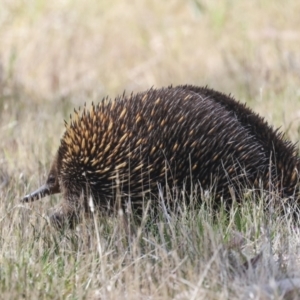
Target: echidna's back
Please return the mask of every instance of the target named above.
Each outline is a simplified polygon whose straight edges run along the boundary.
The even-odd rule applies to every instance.
[[[199,183],[203,189],[209,189],[213,186],[218,195],[229,197],[228,185],[233,185],[237,190],[247,187],[258,186],[258,179],[262,179],[266,188],[271,178],[278,187],[282,184],[286,194],[291,195],[298,181],[297,174],[298,159],[293,145],[283,140],[281,135],[272,130],[263,119],[233,99],[209,89],[189,86],[183,86],[165,89],[152,89],[147,92],[120,97],[112,102],[103,101],[89,112],[85,112],[69,125],[62,139],[58,154],[58,163],[61,181],[68,193],[78,193],[88,185],[99,202],[114,197],[115,187],[120,188],[124,194],[139,197],[148,190],[155,192],[158,183],[163,185],[167,183],[171,186],[176,185],[180,187],[193,181]],[[268,173],[270,159],[275,164],[270,178]]]
[[[278,188],[282,188],[283,195],[288,196],[295,194],[296,190],[295,191],[296,186],[299,181],[300,162],[295,145],[284,138],[283,133],[278,130],[274,130],[264,119],[244,105],[230,97],[211,89],[192,86],[183,86],[180,88],[194,92],[204,97],[210,98],[232,113],[238,120],[243,127],[248,129],[249,132],[261,145],[268,158],[268,163],[270,168],[270,162],[273,166],[272,171],[273,173],[271,182],[278,185]],[[270,179],[268,174],[264,174],[264,181],[270,180]]]

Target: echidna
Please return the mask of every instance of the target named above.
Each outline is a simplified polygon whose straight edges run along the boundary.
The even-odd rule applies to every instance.
[[[266,121],[251,110],[231,97],[207,88],[191,86],[179,86],[159,89],[151,89],[145,92],[121,96],[112,101],[107,98],[102,100],[98,105],[92,105],[89,110],[85,107],[81,113],[76,111],[69,122],[65,124],[66,128],[45,185],[36,191],[23,197],[23,201],[28,202],[56,193],[62,193],[64,201],[59,210],[50,219],[60,225],[66,220],[73,221],[81,198],[84,202],[84,206],[87,210],[90,196],[99,208],[104,208],[114,203],[117,187],[122,196],[121,201],[124,205],[128,199],[134,203],[151,192],[155,194],[159,186],[180,187],[193,183],[198,184],[204,191],[214,187],[216,199],[222,196],[224,200],[230,201],[229,187],[239,190],[246,187],[257,188],[261,185],[265,189],[270,189],[270,183],[285,197],[293,196],[298,186],[300,165],[295,145],[284,139],[283,134],[269,126]]]

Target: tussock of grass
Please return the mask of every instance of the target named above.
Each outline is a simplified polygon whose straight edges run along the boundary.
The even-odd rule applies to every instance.
[[[1,261],[0,284],[2,293],[16,299],[22,295],[26,298],[59,299],[69,298],[80,299],[119,299],[125,297],[129,299],[151,298],[156,299],[218,299],[222,298],[239,299],[248,299],[252,295],[265,295],[282,297],[286,291],[286,280],[299,278],[299,265],[298,246],[300,234],[292,215],[269,214],[265,209],[265,199],[254,201],[248,201],[243,205],[234,204],[228,213],[222,207],[218,210],[213,209],[210,199],[200,205],[196,203],[188,207],[181,204],[173,210],[165,210],[162,203],[158,213],[150,207],[143,217],[143,221],[135,224],[128,216],[133,228],[132,234],[127,236],[122,217],[118,214],[113,217],[96,215],[90,220],[86,220],[73,231],[66,229],[59,232],[49,226],[47,220],[38,211],[38,205],[25,206],[21,205],[7,207],[8,193],[1,208],[4,213],[1,222]],[[183,204],[180,194],[169,200]],[[200,195],[194,194],[189,196],[192,201]],[[287,290],[295,293],[296,287]]]

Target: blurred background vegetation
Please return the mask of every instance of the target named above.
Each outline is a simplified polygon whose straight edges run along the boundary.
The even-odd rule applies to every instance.
[[[288,86],[292,89],[299,86],[300,66],[299,48],[300,30],[300,4],[296,1],[288,0],[284,2],[267,0],[240,1],[236,0],[212,1],[199,0],[181,1],[177,0],[165,1],[152,0],[128,1],[115,0],[111,1],[55,0],[51,1],[41,0],[22,1],[18,0],[1,1],[0,18],[1,49],[0,54],[2,95],[6,96],[11,93],[11,89],[17,87],[30,96],[31,101],[42,102],[49,99],[59,101],[63,98],[76,97],[84,93],[116,95],[124,90],[140,90],[155,86],[188,83],[211,86],[224,91],[254,97],[262,90],[272,90],[274,94],[281,93]]]
[[[117,0],[111,1],[85,0],[3,0],[0,4],[0,128],[1,135],[0,169],[17,174],[22,178],[24,171],[27,178],[44,172],[44,168],[52,159],[64,129],[63,122],[76,107],[92,101],[97,102],[106,95],[113,97],[121,93],[144,90],[153,87],[182,84],[204,85],[233,95],[242,102],[246,102],[258,113],[262,115],[274,126],[280,126],[295,143],[299,138],[300,96],[300,1],[258,0],[247,1],[233,0],[172,0],[168,1],[152,0]]]

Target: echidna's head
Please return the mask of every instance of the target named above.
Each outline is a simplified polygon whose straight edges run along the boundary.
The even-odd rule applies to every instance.
[[[55,193],[60,193],[61,189],[60,188],[58,175],[57,160],[56,158],[53,163],[49,173],[45,184],[35,191],[23,197],[22,202],[31,202],[42,198],[48,195],[57,194]]]

